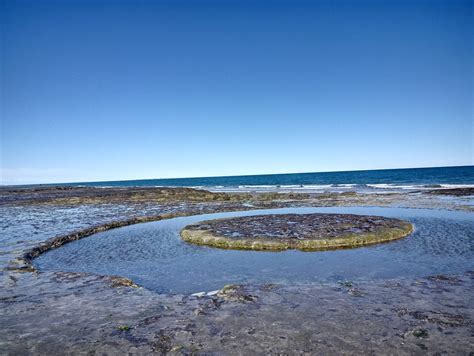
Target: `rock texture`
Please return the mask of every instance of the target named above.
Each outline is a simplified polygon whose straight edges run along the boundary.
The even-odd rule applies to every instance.
[[[288,249],[319,250],[355,247],[398,239],[409,235],[413,230],[412,224],[402,220],[377,216],[370,216],[347,214],[277,214],[273,215],[260,215],[205,221],[185,227],[181,232],[181,237],[187,242],[215,247],[233,249],[266,250],[284,250]]]
[[[428,194],[436,195],[453,196],[474,196],[474,188],[466,187],[464,188],[460,188],[442,189],[438,189],[432,190],[425,192]]]

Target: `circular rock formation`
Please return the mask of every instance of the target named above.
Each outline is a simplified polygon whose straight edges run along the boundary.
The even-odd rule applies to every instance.
[[[372,216],[345,214],[317,214],[282,214],[250,216],[210,220],[186,226],[180,233],[183,240],[195,244],[228,249],[263,250],[284,250],[289,249],[312,250],[321,250],[356,247],[398,239],[409,235],[413,230],[412,224],[402,220],[377,216]]]

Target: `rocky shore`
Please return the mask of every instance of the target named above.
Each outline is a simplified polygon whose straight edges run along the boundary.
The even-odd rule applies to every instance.
[[[81,273],[45,272],[32,269],[31,260],[40,253],[96,232],[125,225],[177,216],[240,210],[301,206],[387,206],[432,208],[473,212],[472,198],[458,199],[445,199],[448,195],[432,194],[428,192],[409,194],[282,194],[274,195],[213,193],[183,188],[104,188],[38,187],[21,189],[0,188],[0,220],[1,234],[0,275],[2,286],[0,293],[0,354],[129,353],[271,353],[362,353],[410,354],[419,353],[444,354],[469,354],[474,348],[473,332],[474,308],[472,297],[474,290],[474,273],[469,271],[460,275],[435,275],[424,278],[358,282],[345,281],[314,285],[236,285],[224,287],[214,294],[202,296],[157,294],[118,276],[99,276]]]

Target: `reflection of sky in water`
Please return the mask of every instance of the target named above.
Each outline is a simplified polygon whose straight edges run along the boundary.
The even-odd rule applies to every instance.
[[[61,271],[82,271],[100,274],[127,276],[147,288],[162,292],[185,293],[214,290],[230,283],[311,283],[323,281],[369,279],[383,279],[401,277],[424,276],[442,273],[456,273],[474,269],[474,214],[470,213],[417,209],[379,208],[294,208],[212,214],[179,218],[135,225],[108,231],[71,243],[40,256],[35,262],[39,269]],[[180,241],[179,230],[189,224],[213,218],[276,213],[312,213],[316,212],[370,214],[401,218],[411,221],[415,226],[415,232],[407,238],[389,243],[348,250],[313,252],[290,251],[278,252],[233,251],[191,245]]]

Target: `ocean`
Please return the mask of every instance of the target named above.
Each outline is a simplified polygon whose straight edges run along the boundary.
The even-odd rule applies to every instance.
[[[290,192],[294,191],[303,192],[323,192],[330,191],[341,192],[348,191],[381,192],[470,187],[474,187],[474,166],[460,166],[452,167],[374,170],[356,171],[280,174],[211,177],[137,180],[70,183],[66,185],[106,187],[115,187],[119,186],[128,187],[132,186],[143,187],[147,186],[154,187],[164,186],[179,187],[189,187],[213,191],[232,192]]]

